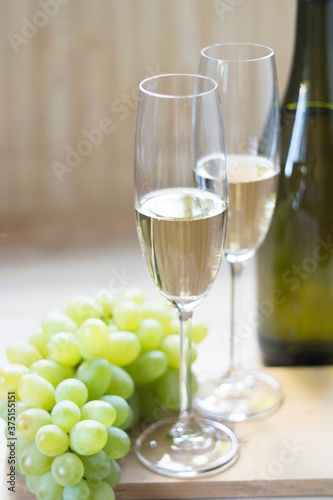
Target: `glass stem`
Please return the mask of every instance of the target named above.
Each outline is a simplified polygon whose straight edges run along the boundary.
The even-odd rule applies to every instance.
[[[192,362],[192,353],[191,344],[192,340],[191,321],[193,313],[192,311],[187,311],[178,307],[178,313],[180,321],[180,369],[179,373],[180,381],[180,410],[179,421],[184,425],[191,425],[192,416],[192,374],[191,370]]]
[[[238,262],[230,262],[231,270],[231,314],[230,337],[230,354],[229,369],[229,373],[237,371],[241,369],[239,357],[239,353],[236,352],[237,332],[237,322],[239,319],[239,305],[240,299],[238,287],[241,273],[243,268],[242,264]]]

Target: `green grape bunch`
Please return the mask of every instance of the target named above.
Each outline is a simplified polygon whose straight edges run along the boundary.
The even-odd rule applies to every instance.
[[[64,313],[52,310],[43,316],[40,327],[24,341],[14,343],[7,348],[8,365],[0,369],[0,417],[7,421],[7,398],[9,392],[15,395],[16,470],[24,476],[27,489],[41,500],[114,500],[114,489],[121,480],[121,468],[118,461],[128,454],[131,444],[129,433],[134,431],[143,419],[156,420],[179,407],[179,356],[180,342],[178,321],[173,308],[161,302],[147,301],[141,290],[130,288],[117,297],[105,288],[92,295],[76,295],[68,301]],[[204,339],[207,333],[207,326],[200,322],[192,323],[193,362],[197,354],[196,345]],[[193,387],[196,388],[196,380],[193,374]]]

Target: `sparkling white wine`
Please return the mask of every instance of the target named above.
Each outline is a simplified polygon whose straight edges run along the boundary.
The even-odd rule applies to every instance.
[[[163,190],[154,191],[142,199],[136,211],[138,234],[149,271],[154,281],[164,296],[172,300],[184,303],[198,300],[206,294],[216,275],[220,265],[226,228],[227,214],[227,204],[215,194],[195,188],[171,188]]]
[[[225,246],[227,255],[230,260],[233,256],[240,260],[247,258],[254,254],[256,249],[262,242],[269,228],[275,205],[276,199],[277,179],[279,170],[271,161],[261,156],[249,155],[229,155],[227,163],[229,187],[229,202],[228,227]]]

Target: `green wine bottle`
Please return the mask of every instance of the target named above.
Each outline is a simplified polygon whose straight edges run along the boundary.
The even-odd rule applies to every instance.
[[[258,319],[259,341],[265,363],[271,365],[316,365],[333,363],[333,0],[298,0],[296,40],[291,74],[281,111],[281,168],[276,209],[268,235],[258,253]]]

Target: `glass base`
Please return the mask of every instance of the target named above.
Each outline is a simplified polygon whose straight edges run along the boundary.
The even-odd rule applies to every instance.
[[[248,419],[261,417],[276,409],[280,404],[282,400],[282,393],[280,383],[269,375],[253,370],[245,370],[223,374],[216,372],[205,374],[198,378],[198,390],[195,397],[194,406],[202,415],[218,419],[236,422],[243,421]]]
[[[234,433],[225,425],[206,419],[190,420],[190,425],[185,427],[173,417],[159,421],[147,428],[136,441],[136,453],[139,459],[145,466],[154,471],[167,476],[183,478],[190,477],[199,477],[219,471],[230,466],[238,458],[238,441]]]

